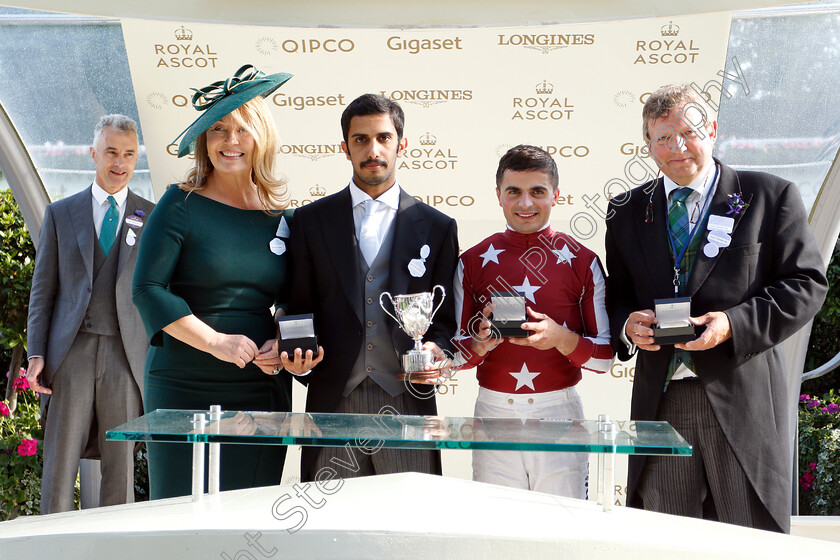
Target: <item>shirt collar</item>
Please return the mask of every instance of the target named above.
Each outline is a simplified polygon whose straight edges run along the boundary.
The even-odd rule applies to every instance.
[[[550,222],[546,222],[546,224],[536,232],[533,233],[535,234],[548,233],[547,231],[550,225]],[[506,228],[507,230],[512,232],[519,233],[507,223],[506,224]],[[525,234],[519,234],[522,235],[527,235]],[[532,234],[527,234],[530,235]]]
[[[390,188],[379,196],[376,200],[380,201],[396,211],[399,207],[400,193],[399,183],[395,182]],[[351,180],[349,187],[351,196],[352,206],[355,207],[365,201],[373,199],[368,194],[361,189]]]
[[[102,205],[106,204],[109,193],[103,189],[94,181],[91,188],[92,195],[97,204]],[[127,198],[128,188],[124,187],[119,191],[112,195],[120,208],[123,206]]]
[[[667,176],[664,176],[664,184],[666,200],[670,200],[671,193],[677,189],[686,187],[690,188],[702,197],[706,195],[712,185],[710,184],[711,180],[714,175],[712,172],[716,165],[714,161],[710,159],[710,163],[704,173],[703,171],[691,184],[682,186],[677,184]]]

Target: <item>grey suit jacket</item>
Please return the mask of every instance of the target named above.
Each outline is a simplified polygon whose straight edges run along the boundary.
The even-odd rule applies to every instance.
[[[698,251],[686,288],[691,300],[691,314],[696,317],[711,311],[724,311],[729,319],[733,337],[713,349],[692,353],[696,372],[722,430],[762,502],[783,530],[789,531],[793,434],[789,430],[791,414],[795,414],[801,372],[785,371],[780,343],[804,326],[820,309],[828,288],[821,256],[808,224],[808,217],[795,184],[769,174],[736,171],[718,162],[721,176],[708,214],[723,216],[729,210],[727,194],[741,193],[750,206],[736,216],[730,244],[712,259]],[[630,191],[629,198],[611,201],[606,238],[606,259],[608,270],[608,305],[613,343],[618,357],[626,361],[630,356],[619,335],[632,311],[654,308],[654,299],[673,297],[673,266],[667,235],[667,205],[661,179]],[[655,420],[673,347],[665,346],[656,352],[638,351],[630,417],[635,420]],[[628,505],[640,505],[637,488],[646,458],[640,455],[629,458]],[[651,204],[653,223],[645,221]]]
[[[93,263],[96,238],[92,213],[92,193],[90,188],[67,198],[50,204],[46,209],[37,250],[30,300],[27,331],[27,349],[30,356],[44,356],[45,363],[41,378],[43,385],[50,387],[54,373],[62,363],[81,326],[90,301],[93,282]],[[139,243],[144,227],[134,229],[138,241],[132,247],[125,242],[129,227],[123,221],[116,240],[121,243],[116,284],[117,314],[123,345],[136,383],[142,395],[144,363],[148,345],[140,317],[131,300],[131,282]],[[128,190],[125,216],[133,215],[139,209],[147,217],[155,205]]]

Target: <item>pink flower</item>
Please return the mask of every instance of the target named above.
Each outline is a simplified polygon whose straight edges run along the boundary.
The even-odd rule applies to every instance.
[[[810,395],[806,394],[801,394],[799,400],[801,402],[805,402],[811,399]]]
[[[26,372],[25,368],[21,367],[19,369],[19,376],[17,377],[24,377],[26,376]]]
[[[17,447],[17,451],[19,456],[34,456],[37,452],[37,443],[38,443],[36,439],[22,439],[21,444]]]
[[[21,391],[26,390],[30,388],[28,381],[25,377],[19,377],[14,380],[14,387]]]
[[[825,406],[827,412],[830,413],[836,413],[840,410],[840,406],[836,403],[829,403],[826,408]]]
[[[6,404],[5,402],[0,402],[0,416],[10,416],[10,410]]]
[[[811,470],[815,470],[817,467],[817,463],[815,462],[810,462],[809,465],[809,471]]]

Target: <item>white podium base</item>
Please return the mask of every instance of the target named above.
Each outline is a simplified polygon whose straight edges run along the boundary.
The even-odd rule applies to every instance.
[[[607,513],[594,503],[461,480],[412,473],[344,480],[322,478],[323,484],[295,484],[221,493],[194,504],[188,497],[26,518],[0,523],[0,558],[61,558],[65,560],[118,557],[123,560],[294,558],[321,559],[369,558],[475,559],[486,558],[655,560],[748,559],[840,558],[839,544],[618,507]]]

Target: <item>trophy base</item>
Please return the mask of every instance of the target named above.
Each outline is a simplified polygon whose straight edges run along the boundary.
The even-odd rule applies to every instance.
[[[433,385],[437,385],[441,383],[442,379],[439,373],[435,371],[430,372],[424,372],[404,373],[402,372],[398,374],[398,380],[403,381],[408,381],[413,384]]]
[[[431,384],[435,384],[440,375],[439,371],[425,371],[425,366],[434,363],[433,353],[428,350],[411,350],[402,357],[403,372],[398,374],[398,379],[402,381],[407,380],[412,383]]]

